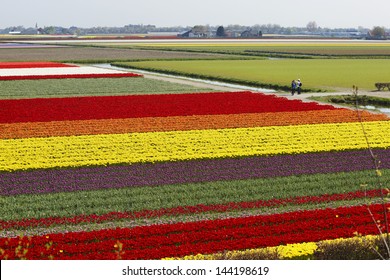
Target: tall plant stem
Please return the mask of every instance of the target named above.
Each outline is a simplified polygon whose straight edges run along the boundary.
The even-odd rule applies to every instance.
[[[353,88],[353,94],[355,98],[355,107],[357,114],[358,120],[361,125],[363,134],[374,166],[376,174],[376,179],[380,190],[382,206],[383,208],[383,212],[385,227],[385,238],[377,221],[374,218],[369,208],[367,208],[373,220],[381,234],[384,244],[387,250],[387,258],[390,259],[390,242],[389,227],[387,210],[385,200],[382,183],[380,179],[381,175],[380,166],[380,161],[374,153],[371,146],[363,123],[363,119],[361,113],[359,109],[358,94],[358,87],[354,85]]]

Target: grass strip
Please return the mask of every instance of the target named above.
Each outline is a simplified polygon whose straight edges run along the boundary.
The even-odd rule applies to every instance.
[[[339,104],[340,104],[355,108],[356,106],[356,102],[357,101],[360,107],[361,106],[365,106],[369,105],[374,106],[390,108],[390,95],[389,93],[389,98],[378,97],[363,95],[359,95],[357,98],[353,95],[341,95],[321,96],[323,97],[315,96],[310,98],[310,99],[319,101],[324,102]]]
[[[124,78],[119,79],[107,78],[100,78],[98,79],[64,79],[42,80],[29,80],[7,81],[0,81],[0,99],[42,98],[65,97],[90,96],[120,95],[133,94],[171,93],[194,92],[200,92],[205,91],[209,92],[212,90],[198,88],[187,85],[176,84],[169,82],[143,78],[144,79]]]
[[[111,47],[115,47],[145,49],[154,49],[176,51],[181,51],[207,53],[220,53],[246,55],[253,55],[277,57],[286,57],[297,58],[314,56],[333,57],[346,57],[353,58],[366,57],[377,58],[390,56],[390,49],[388,44],[372,44],[368,43],[362,44],[346,44],[338,42],[336,43],[300,43],[268,43],[261,43],[257,42],[253,43],[232,43],[215,42],[211,43],[174,43],[132,44],[110,44]]]

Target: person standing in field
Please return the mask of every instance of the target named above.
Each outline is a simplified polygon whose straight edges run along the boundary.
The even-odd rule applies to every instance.
[[[297,84],[295,80],[292,80],[291,85],[291,94],[294,95],[296,90]]]
[[[297,94],[301,94],[301,90],[302,84],[300,80],[301,79],[298,79],[296,85],[297,90]]]

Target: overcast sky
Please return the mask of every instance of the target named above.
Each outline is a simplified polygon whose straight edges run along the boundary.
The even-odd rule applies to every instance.
[[[336,27],[349,28],[382,26],[390,29],[390,0],[380,0],[361,1],[353,0],[270,0],[266,1],[256,0],[194,0],[190,1],[178,0],[69,0],[65,1],[51,0],[4,0],[1,5],[0,28],[21,25],[25,27],[34,27],[37,22],[39,27],[52,26],[60,26],[67,27],[122,26],[130,24],[151,24],[159,27],[176,26],[191,26],[201,24],[220,25],[237,24],[244,25],[267,24],[278,24],[284,27],[304,27],[310,21],[315,21],[319,27]]]

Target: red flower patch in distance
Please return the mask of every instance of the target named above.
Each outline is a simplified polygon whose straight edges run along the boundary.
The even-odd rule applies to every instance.
[[[34,62],[0,62],[0,69],[7,69],[26,68],[41,68],[60,67],[79,67],[75,65],[60,63],[56,62],[42,61],[44,62],[36,61]]]
[[[115,78],[136,77],[141,77],[143,76],[138,74],[132,73],[105,73],[101,74],[96,73],[92,74],[63,74],[59,75],[55,74],[51,75],[36,75],[14,76],[0,76],[0,80],[5,80],[9,81],[18,80],[33,80],[54,79],[71,79],[92,78]]]

